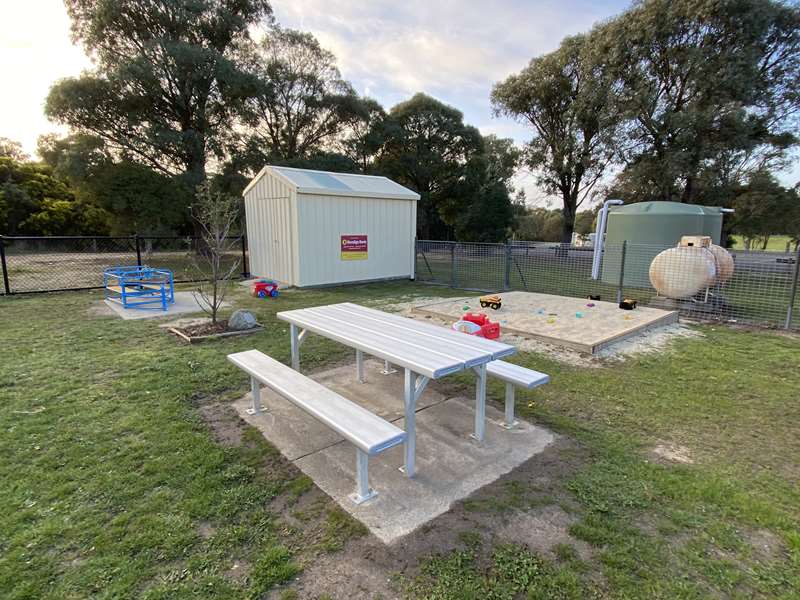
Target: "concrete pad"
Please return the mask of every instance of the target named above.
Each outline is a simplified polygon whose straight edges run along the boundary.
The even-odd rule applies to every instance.
[[[630,311],[620,309],[615,302],[593,301],[587,299],[519,291],[502,293],[502,307],[498,310],[480,308],[479,295],[417,306],[411,312],[433,316],[452,323],[458,320],[464,312],[463,308],[466,304],[471,312],[485,312],[493,321],[501,322],[501,333],[509,333],[590,354],[594,354],[613,343],[636,335],[646,330],[673,324],[678,321],[678,312],[640,306]]]
[[[125,320],[136,320],[172,316],[180,314],[198,313],[203,311],[194,296],[193,292],[181,291],[174,292],[175,302],[169,305],[167,311],[162,311],[160,305],[154,304],[146,307],[132,308],[125,308],[119,303],[107,299],[103,301],[115,314]],[[222,308],[230,307],[230,303],[222,302]]]
[[[349,513],[363,523],[384,543],[390,543],[414,530],[450,508],[452,504],[510,471],[547,447],[556,438],[551,432],[523,421],[512,431],[501,428],[502,412],[488,405],[486,438],[481,444],[470,437],[474,424],[474,399],[445,397],[432,381],[420,399],[417,412],[417,475],[411,480],[398,470],[405,460],[403,447],[399,446],[370,459],[370,483],[379,496],[360,505],[355,505],[348,497],[355,489],[355,450],[351,444],[339,438],[293,405],[268,392],[261,395],[269,413],[249,416],[245,411],[252,404],[249,394],[233,403],[242,418],[255,427],[274,445]],[[367,383],[355,383],[355,366],[339,367],[311,377],[402,427],[402,378],[397,375],[384,376],[378,372],[384,365],[377,361],[366,361],[365,368]]]

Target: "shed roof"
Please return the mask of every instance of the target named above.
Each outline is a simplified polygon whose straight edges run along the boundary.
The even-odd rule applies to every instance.
[[[341,173],[267,165],[259,173],[248,185],[242,193],[246,194],[262,177],[269,173],[277,177],[286,183],[295,187],[298,193],[392,199],[411,200],[419,200],[419,194],[383,176],[373,176],[357,174]]]

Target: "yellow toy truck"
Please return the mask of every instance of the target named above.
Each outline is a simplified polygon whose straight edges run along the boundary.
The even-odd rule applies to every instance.
[[[501,298],[498,294],[489,295],[483,296],[479,298],[480,306],[483,308],[492,308],[493,310],[497,310],[501,308],[502,302]]]

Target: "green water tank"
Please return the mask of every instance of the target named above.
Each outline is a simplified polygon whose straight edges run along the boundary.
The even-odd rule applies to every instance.
[[[606,229],[605,250],[603,258],[602,280],[607,283],[618,284],[622,257],[621,248],[623,241],[627,241],[625,264],[624,285],[634,287],[650,287],[649,268],[653,258],[665,248],[675,246],[684,235],[699,235],[710,236],[715,244],[720,244],[723,214],[719,207],[713,207],[662,201],[650,201],[614,207],[610,210]]]

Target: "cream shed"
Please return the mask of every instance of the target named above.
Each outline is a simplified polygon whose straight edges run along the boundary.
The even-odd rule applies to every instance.
[[[391,279],[413,279],[415,265],[416,202],[420,198],[418,194],[385,177],[319,171],[266,165],[244,190],[247,237],[249,252],[249,269],[253,276],[269,278],[290,286],[305,287]]]

